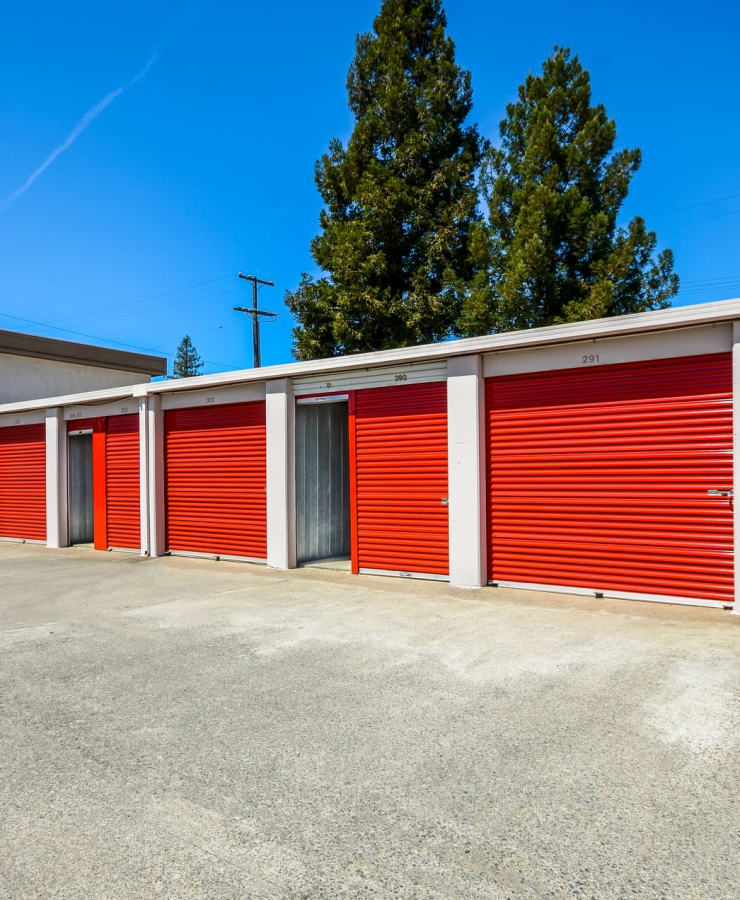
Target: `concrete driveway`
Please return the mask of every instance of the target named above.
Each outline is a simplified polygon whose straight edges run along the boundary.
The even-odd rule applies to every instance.
[[[736,897],[739,856],[738,620],[725,612],[488,589],[473,593],[427,583],[309,570],[285,573],[247,565],[186,559],[141,560],[133,556],[0,544],[0,897],[30,897],[525,897]]]

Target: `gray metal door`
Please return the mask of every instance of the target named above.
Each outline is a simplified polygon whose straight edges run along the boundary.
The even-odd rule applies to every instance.
[[[296,405],[296,503],[297,557],[299,563],[322,559],[350,557],[348,421],[348,403],[344,402],[301,404]]]
[[[92,434],[82,435],[69,435],[68,442],[69,500],[69,544],[93,543],[93,499],[92,476]]]

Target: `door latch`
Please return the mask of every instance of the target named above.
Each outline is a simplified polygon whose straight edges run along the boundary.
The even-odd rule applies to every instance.
[[[446,497],[442,497],[440,503],[444,506],[448,506],[449,504],[449,499]]]
[[[711,496],[715,496],[731,498],[734,494],[733,490],[708,489],[707,493]]]

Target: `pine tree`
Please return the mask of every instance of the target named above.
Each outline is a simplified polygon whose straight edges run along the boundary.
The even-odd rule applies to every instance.
[[[312,242],[312,257],[326,275],[317,279],[304,274],[296,291],[286,294],[286,302],[296,318],[294,353],[300,359],[410,345],[442,339],[453,331],[472,272],[469,245],[471,229],[478,218],[475,175],[481,156],[481,141],[475,126],[464,125],[472,104],[470,74],[456,65],[454,44],[446,34],[446,17],[439,0],[384,0],[372,32],[357,36],[355,57],[347,79],[349,106],[355,118],[355,127],[346,147],[336,138],[316,165],[315,180],[325,205],[320,217],[321,232]]]
[[[614,151],[617,128],[602,105],[591,106],[590,75],[568,49],[557,48],[543,65],[542,75],[529,75],[500,125],[501,146],[488,150],[483,177],[489,207],[490,243],[478,242],[479,273],[466,300],[459,330],[472,335],[665,308],[678,290],[678,276],[673,273],[673,252],[664,249],[656,258],[657,237],[638,215],[625,227],[618,226],[618,216],[632,177],[642,161],[639,149]]]
[[[190,335],[185,335],[177,349],[173,365],[172,378],[184,378],[199,375],[203,367],[203,362],[191,340]]]

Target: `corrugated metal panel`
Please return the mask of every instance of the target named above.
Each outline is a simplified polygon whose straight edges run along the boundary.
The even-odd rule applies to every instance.
[[[107,547],[136,549],[140,547],[140,495],[139,416],[135,414],[119,415],[107,419],[106,452],[106,503]]]
[[[265,403],[261,401],[243,404],[169,410],[165,414],[166,536],[168,550],[224,554],[262,559],[266,558],[266,450]]]
[[[356,391],[354,404],[355,438],[357,555],[359,568],[447,575],[449,571],[449,539],[447,497],[448,487],[447,409],[445,382]]]
[[[350,556],[349,505],[348,409],[346,401],[296,406],[296,537],[298,562]]]
[[[0,537],[46,541],[46,460],[45,425],[38,424],[1,428],[0,433]]]
[[[70,435],[68,441],[68,501],[69,541],[71,545],[89,543],[93,542],[93,521],[94,517],[93,496],[93,442],[91,433],[81,435]]]
[[[733,514],[730,500],[708,496],[708,489],[732,489],[733,473],[731,353],[486,379],[486,400],[489,440],[489,577],[495,581],[538,583],[731,602],[733,598]]]
[[[293,380],[294,394],[301,395],[319,393],[326,391],[340,392],[350,390],[421,383],[447,380],[447,360],[439,360],[388,366],[370,367],[328,375],[324,374],[295,378]]]

